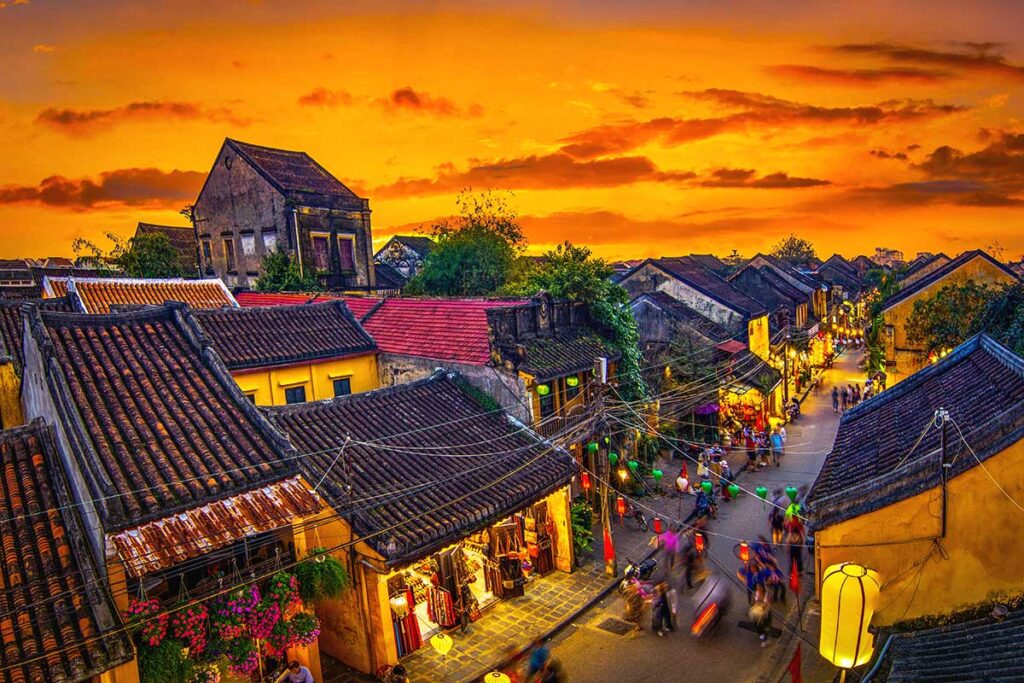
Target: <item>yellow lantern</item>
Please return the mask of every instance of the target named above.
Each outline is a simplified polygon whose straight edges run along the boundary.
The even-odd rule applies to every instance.
[[[402,620],[408,615],[409,609],[409,605],[406,593],[404,591],[396,593],[389,598],[389,603],[392,611],[397,619]]]
[[[501,672],[493,671],[484,676],[483,680],[487,683],[511,683],[510,677]]]
[[[819,649],[821,656],[844,670],[864,664],[870,660],[873,650],[873,636],[868,629],[877,601],[880,589],[880,577],[875,571],[849,562],[830,566],[824,572],[821,587],[821,625]]]
[[[453,646],[453,641],[451,637],[443,633],[439,633],[430,638],[430,643],[433,649],[439,654],[443,656],[446,656]]]

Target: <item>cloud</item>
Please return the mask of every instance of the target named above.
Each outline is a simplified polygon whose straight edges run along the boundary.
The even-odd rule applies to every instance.
[[[650,100],[646,93],[639,91],[625,89],[615,84],[600,82],[593,82],[590,87],[592,91],[600,93],[607,93],[615,97],[625,103],[635,108],[647,108],[650,104]]]
[[[395,90],[386,98],[377,100],[377,104],[386,111],[390,113],[399,113],[408,112],[433,115],[439,117],[468,118],[479,117],[485,112],[480,104],[471,104],[467,107],[460,107],[448,98],[433,96],[425,92],[417,91],[408,86]]]
[[[878,69],[842,69],[826,68],[808,65],[783,64],[766,67],[767,72],[795,81],[857,87],[872,87],[888,83],[931,84],[942,82],[955,76],[952,72],[943,70],[898,67]]]
[[[340,106],[350,106],[353,102],[353,98],[351,94],[343,90],[329,90],[323,87],[319,87],[299,97],[297,101],[300,106],[311,106],[332,108]]]
[[[219,123],[229,123],[235,126],[248,126],[253,120],[238,116],[225,108],[207,108],[195,102],[177,101],[137,101],[118,107],[107,109],[94,109],[48,108],[37,114],[36,123],[43,125],[74,135],[93,133],[103,129],[108,129],[125,122],[164,120],[203,120]]]
[[[681,182],[695,178],[695,173],[662,171],[647,157],[637,156],[581,161],[563,153],[545,154],[486,162],[472,159],[468,170],[459,170],[451,163],[441,166],[434,178],[401,178],[390,184],[378,187],[373,191],[376,196],[393,197],[424,196],[458,191],[466,187],[489,187],[515,189],[559,189],[568,187],[587,188],[619,186],[640,182]]]
[[[791,176],[784,172],[777,172],[758,177],[753,169],[740,169],[720,168],[713,171],[710,177],[700,182],[701,187],[724,188],[786,189],[793,189],[831,185],[830,181],[812,178],[807,178]]]
[[[852,107],[825,107],[791,101],[763,94],[723,89],[706,90],[682,93],[687,97],[731,110],[718,116],[705,118],[684,118],[662,117],[644,121],[630,121],[601,125],[575,133],[562,139],[562,151],[577,158],[584,159],[628,152],[653,142],[668,146],[675,146],[725,133],[754,130],[841,125],[866,126],[926,119],[947,115],[964,110],[961,106],[937,103],[931,100],[889,100],[875,104]]]
[[[951,69],[967,73],[992,75],[1020,80],[1024,80],[1024,67],[1010,64],[1002,54],[991,51],[999,45],[992,43],[959,43],[963,50],[957,52],[936,50],[886,42],[842,44],[831,49],[837,52],[847,54],[877,56],[896,63],[923,65]]]
[[[175,170],[167,172],[152,168],[129,168],[103,172],[96,178],[72,178],[56,175],[45,178],[36,186],[14,185],[0,186],[0,204],[34,204],[79,211],[106,209],[111,207],[176,208],[196,197],[206,176],[204,172]]]
[[[47,44],[37,44],[33,46],[33,52],[40,53],[50,53],[56,51],[57,48],[55,46]]]
[[[979,207],[1013,207],[1024,206],[1024,201],[993,189],[984,183],[966,180],[934,180],[928,181],[901,183],[887,186],[859,188],[846,195],[848,199],[853,199],[855,204],[873,203],[887,205],[918,206],[933,204],[946,204]]]
[[[909,159],[908,155],[904,152],[892,152],[882,149],[875,149],[870,151],[871,155],[881,159],[893,159],[903,161],[908,161]]]

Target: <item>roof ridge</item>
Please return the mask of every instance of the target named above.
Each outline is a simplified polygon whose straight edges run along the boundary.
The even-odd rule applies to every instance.
[[[455,370],[438,367],[428,376],[409,382],[380,387],[371,390],[314,401],[309,401],[295,404],[271,406],[262,406],[258,408],[269,416],[296,414],[311,412],[320,407],[350,403],[365,402],[383,394],[398,394],[407,392],[419,387],[441,381],[452,381],[457,376],[462,377],[461,373]]]
[[[964,252],[932,271],[900,290],[886,301],[882,312],[887,311],[897,304],[937,282],[961,267],[974,258],[979,257],[988,261],[1010,276],[1016,281],[1020,281],[1020,277],[1000,261],[981,249],[972,249]]]

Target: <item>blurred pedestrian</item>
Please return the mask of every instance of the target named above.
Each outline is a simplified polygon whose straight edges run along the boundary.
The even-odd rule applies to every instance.
[[[663,581],[656,586],[655,592],[651,607],[652,615],[652,628],[659,636],[663,636],[666,631],[670,632],[674,631],[672,610],[669,595],[669,588],[667,583]]]
[[[834,413],[838,415],[839,409],[839,391],[838,387],[834,387],[832,393],[832,404]]]

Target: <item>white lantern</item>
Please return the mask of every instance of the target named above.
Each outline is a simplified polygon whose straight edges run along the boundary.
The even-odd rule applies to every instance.
[[[389,602],[392,611],[397,619],[402,620],[408,615],[409,607],[407,596],[404,591],[396,593],[390,597]]]

